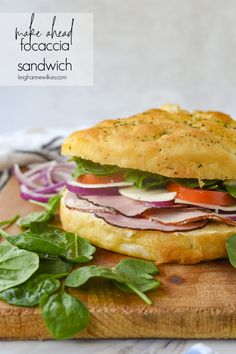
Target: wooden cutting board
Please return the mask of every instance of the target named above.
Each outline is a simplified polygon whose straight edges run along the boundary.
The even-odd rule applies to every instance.
[[[91,321],[89,327],[76,337],[81,338],[158,338],[162,337],[175,338],[236,338],[236,271],[227,261],[222,260],[215,262],[202,263],[197,265],[181,265],[173,264],[160,266],[160,275],[161,287],[148,293],[153,302],[153,306],[147,305],[135,295],[124,293],[118,290],[107,281],[98,279],[91,282],[76,292],[82,301],[86,303],[91,313]],[[12,306],[0,301],[0,338],[15,339],[48,339],[50,336],[40,316],[38,308],[24,308]],[[32,211],[40,210],[40,208],[21,200],[17,183],[13,177],[0,194],[0,221],[18,213],[24,215]],[[95,255],[93,263],[103,265],[113,266],[125,256],[99,249]],[[16,232],[18,227],[14,226],[8,231]]]

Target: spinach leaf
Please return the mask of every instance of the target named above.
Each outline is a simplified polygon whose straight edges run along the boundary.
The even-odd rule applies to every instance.
[[[8,235],[4,238],[13,245],[19,248],[34,252],[40,254],[48,254],[58,256],[64,253],[65,246],[60,241],[56,239],[55,235],[50,233],[46,233],[42,234],[38,233],[33,233],[30,231],[26,231],[26,232],[11,236]]]
[[[143,293],[147,291],[155,288],[159,286],[160,282],[153,279],[152,275],[157,273],[158,271],[156,267],[152,262],[144,261],[133,259],[128,259],[121,262],[114,268],[110,268],[92,265],[79,268],[75,270],[70,274],[68,276],[65,281],[65,285],[71,287],[78,287],[86,283],[90,278],[97,277],[101,277],[106,278],[112,280],[117,287],[122,291],[133,292],[142,298],[146,303],[151,304],[151,300]]]
[[[145,292],[153,289],[160,285],[160,283],[158,280],[154,280],[152,275],[159,273],[159,271],[152,261],[151,262],[135,259],[126,259],[117,264],[116,268],[119,272],[128,278],[130,282],[132,282],[140,291]],[[125,285],[118,283],[114,284],[121,290],[131,292],[130,288]]]
[[[236,186],[226,186],[226,189],[229,194],[233,197],[236,198]]]
[[[228,193],[235,198],[236,198],[236,181],[234,180],[228,180],[230,181],[226,181],[225,180],[224,185]]]
[[[44,214],[46,212],[33,212],[23,217],[19,218],[17,225],[21,228],[29,228],[31,222],[35,222],[41,218]],[[45,221],[47,221],[46,219]]]
[[[94,174],[100,176],[104,176],[109,175],[122,170],[122,169],[116,166],[108,165],[102,165],[98,163],[95,163],[91,161],[83,159],[79,157],[74,157],[72,160],[76,162],[77,166],[73,173],[73,177],[78,177],[84,174]]]
[[[167,179],[166,177],[151,173],[138,170],[127,169],[119,168],[118,166],[110,165],[104,165],[80,158],[81,157],[74,157],[72,160],[76,162],[77,166],[73,174],[74,177],[78,177],[82,175],[87,173],[92,174],[99,176],[104,176],[113,174],[120,171],[124,171],[124,179],[129,182],[133,182],[138,188],[148,188],[157,186],[161,186],[165,185]]]
[[[137,170],[127,170],[124,174],[124,179],[129,182],[133,182],[136,187],[140,189],[145,189],[155,187],[160,187],[165,186],[168,180],[168,178],[160,175],[147,172],[145,172]]]
[[[96,250],[96,248],[90,244],[87,240],[80,237],[72,233],[65,232],[66,244],[66,250],[63,256],[65,258],[71,262],[76,263],[84,263],[89,261],[93,258],[92,256]]]
[[[224,184],[222,180],[215,179],[213,180],[202,180],[202,187],[200,184],[198,179],[190,178],[191,179],[183,178],[170,178],[157,174],[138,170],[132,169],[119,168],[118,166],[110,165],[104,165],[80,158],[81,157],[73,157],[72,160],[76,162],[77,166],[73,174],[74,177],[78,177],[82,175],[87,173],[94,174],[98,176],[104,176],[112,174],[119,171],[123,172],[124,179],[129,182],[132,182],[137,188],[144,189],[158,187],[164,187],[168,181],[174,181],[183,185],[187,187],[194,188],[202,188],[206,189],[215,190],[225,191],[225,189],[233,196],[236,198],[236,186],[231,186]]]
[[[81,263],[90,261],[92,258],[92,254],[96,251],[95,247],[91,245],[88,241],[72,233],[64,231],[61,229],[48,225],[45,223],[32,223],[30,226],[30,231],[41,236],[41,237],[47,235],[47,237],[54,237],[54,242],[59,243],[63,248],[62,252],[59,255],[73,263]]]
[[[192,188],[201,188],[200,184],[198,179],[188,178],[177,178],[173,179],[170,179],[184,186]],[[218,189],[222,188],[220,187],[221,181],[216,179],[212,180],[208,180],[204,179],[205,180],[201,180],[203,189]]]
[[[0,292],[0,299],[5,301],[9,304],[20,306],[32,307],[36,306],[39,302],[40,298],[44,295],[50,295],[54,293],[60,286],[60,281],[54,277],[57,277],[54,275],[43,274],[39,275],[35,275],[27,281],[19,286],[13,287],[2,292]]]
[[[232,266],[236,268],[236,234],[229,237],[226,242],[226,247],[229,258],[229,260],[232,265]]]
[[[33,222],[45,222],[51,220],[54,216],[59,206],[61,198],[61,194],[60,193],[56,195],[49,199],[48,203],[37,202],[35,201],[30,201],[33,203],[41,206],[45,208],[46,210],[42,212],[34,212],[27,215],[26,216],[19,219],[17,225],[22,228],[29,228],[30,224]]]
[[[158,187],[164,187],[168,181],[174,181],[178,183],[187,187],[194,188],[200,188],[212,190],[226,191],[236,198],[236,181],[224,181],[216,179],[212,180],[203,179],[201,184],[198,179],[190,178],[170,178],[160,175],[153,173],[132,169],[126,169],[117,167],[119,166],[109,165],[104,165],[80,158],[81,157],[73,157],[72,160],[76,162],[77,166],[73,174],[74,177],[78,177],[82,175],[87,173],[94,174],[98,176],[104,176],[112,174],[119,171],[123,172],[124,179],[129,182],[132,182],[137,188],[144,189]]]
[[[40,307],[43,319],[50,333],[57,339],[64,339],[69,338],[73,336],[78,332],[86,328],[89,322],[89,312],[86,306],[77,299],[74,298],[63,290],[62,292],[51,295],[44,295],[40,300]]]
[[[124,277],[122,276],[113,269],[111,268],[100,266],[90,265],[92,266],[86,266],[75,269],[72,273],[69,274],[65,281],[65,285],[71,287],[79,287],[85,284],[90,278],[97,277],[102,277],[107,279],[121,281],[121,282],[125,281]]]
[[[199,179],[175,178],[170,178],[156,174],[152,173],[135,170],[130,169],[125,172],[124,175],[125,180],[129,182],[133,182],[136,187],[142,189],[157,187],[164,187],[168,181],[173,181],[187,187],[194,188],[200,188]],[[214,180],[202,180],[204,190],[205,189],[218,189],[222,190],[222,181],[216,179]]]
[[[26,280],[30,278],[33,273],[38,269],[39,265],[39,258],[37,254],[16,248],[7,243],[2,243],[0,246],[0,292],[4,290],[20,284],[25,282]]]
[[[1,229],[3,227],[8,227],[15,223],[15,222],[19,217],[19,215],[17,215],[7,220],[2,221],[1,220],[0,225]]]
[[[66,259],[71,262],[76,263],[86,262],[92,259],[92,255],[96,250],[87,240],[83,239],[76,235],[72,233],[66,232],[61,229],[51,226],[46,223],[32,222],[30,225],[30,229],[18,235],[12,236],[5,235],[5,239],[12,244],[20,248],[40,254],[46,254],[54,256],[60,256]]]
[[[73,267],[73,264],[69,262],[61,260],[61,259],[56,257],[54,258],[40,259],[40,262],[39,267],[36,273],[39,274],[57,274],[70,273]]]

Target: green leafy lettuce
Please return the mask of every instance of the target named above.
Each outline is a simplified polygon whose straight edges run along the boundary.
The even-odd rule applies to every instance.
[[[138,170],[134,170],[128,169],[124,174],[124,179],[128,182],[133,182],[136,187],[140,189],[145,189],[155,187],[161,187],[165,186],[168,180],[168,178],[160,175],[147,172],[143,172]]]
[[[83,285],[91,278],[96,277],[100,277],[112,280],[114,283],[120,290],[128,292],[133,292],[143,299],[147,304],[151,304],[151,300],[143,293],[159,286],[159,281],[153,279],[154,274],[158,273],[158,269],[152,262],[135,259],[127,259],[120,262],[115,268],[111,268],[100,266],[94,266],[96,265],[82,267],[75,270],[70,274],[68,276],[65,281],[65,285],[71,287],[79,287]]]
[[[60,193],[56,195],[49,199],[48,203],[37,202],[35,201],[30,201],[34,204],[36,204],[42,206],[46,210],[42,212],[35,212],[31,213],[26,216],[23,217],[18,220],[17,225],[22,228],[28,228],[32,222],[45,222],[49,221],[54,218],[56,212],[59,206],[61,198],[61,194]]]
[[[232,264],[232,266],[236,268],[236,234],[228,238],[226,242],[226,247],[230,263]]]
[[[98,163],[95,163],[91,161],[83,159],[79,157],[74,157],[72,160],[76,162],[77,166],[73,173],[73,177],[78,177],[82,175],[87,173],[92,174],[99,176],[105,176],[123,170],[116,166],[106,165],[102,165]]]
[[[15,222],[19,217],[19,215],[17,215],[9,219],[1,221],[0,224],[0,228],[6,228],[10,226],[15,223]]]
[[[224,184],[227,191],[227,192],[235,198],[236,198],[236,180],[227,180],[229,181],[225,181]]]
[[[39,258],[37,254],[25,250],[21,250],[7,243],[2,243],[0,246],[0,291],[2,291],[15,286],[23,283],[31,277],[39,267]]]
[[[94,247],[86,240],[72,233],[66,232],[61,229],[51,226],[46,223],[32,222],[28,230],[17,235],[12,236],[5,234],[4,237],[7,241],[18,248],[23,249],[40,254],[54,256],[60,256],[71,262],[76,263],[87,262],[92,259],[92,255],[95,251],[95,247]]]
[[[34,276],[24,283],[18,286],[8,289],[4,291],[0,292],[0,299],[7,302],[9,304],[19,306],[32,307],[36,306],[39,302],[40,298],[44,295],[50,295],[54,293],[60,286],[60,280],[56,279],[56,275],[41,274]]]
[[[33,307],[39,305],[43,319],[49,331],[55,339],[71,338],[80,331],[86,328],[89,323],[89,310],[78,298],[69,293],[69,287],[79,287],[87,282],[91,277],[102,277],[108,279],[120,290],[125,292],[134,293],[150,305],[151,301],[145,293],[159,286],[160,282],[152,277],[159,272],[157,268],[152,262],[135,259],[127,259],[120,262],[117,266],[112,268],[94,265],[81,267],[73,270],[73,264],[89,262],[92,258],[96,248],[87,241],[74,234],[40,221],[31,216],[26,216],[20,225],[26,227],[26,230],[12,236],[0,228],[0,234],[5,240],[0,246],[0,299],[10,304],[18,306]],[[48,203],[47,213],[42,216],[42,220],[48,220],[48,216],[53,214],[56,209],[58,201],[58,197]],[[2,227],[13,223],[17,219],[15,217],[0,223]]]
[[[52,295],[47,294],[41,297],[40,302],[40,307],[43,318],[48,329],[55,339],[65,339],[70,338],[80,331],[87,327],[89,320],[89,312],[86,306],[78,299],[65,292],[63,288],[60,292]]]
[[[78,177],[82,175],[87,173],[92,174],[99,176],[104,176],[113,174],[117,172],[123,172],[123,176],[125,181],[134,183],[135,186],[140,189],[144,189],[158,187],[163,187],[170,181],[172,181],[191,188],[200,188],[209,190],[226,191],[236,199],[236,180],[228,181],[224,181],[216,179],[212,180],[208,180],[204,179],[203,180],[191,178],[171,178],[163,176],[153,173],[132,169],[128,169],[120,168],[116,166],[112,165],[103,165],[87,160],[78,157],[74,157],[72,160],[76,162],[77,166],[73,174],[74,177]]]

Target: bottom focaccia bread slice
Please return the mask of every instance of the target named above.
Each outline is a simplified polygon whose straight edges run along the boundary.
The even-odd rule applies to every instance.
[[[196,230],[168,232],[153,230],[136,230],[125,228],[116,227],[107,223],[93,214],[88,212],[82,212],[75,209],[71,209],[66,206],[64,196],[61,202],[61,207],[60,214],[63,229],[71,232],[75,232],[95,245],[102,248],[131,256],[155,261],[159,264],[164,263],[176,262],[186,264],[191,264],[214,259],[227,257],[225,242],[227,238],[236,233],[236,227],[231,225],[215,222],[210,222],[205,226]]]

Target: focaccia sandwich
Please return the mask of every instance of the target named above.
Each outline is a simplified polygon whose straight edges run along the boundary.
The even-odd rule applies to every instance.
[[[225,240],[236,232],[236,122],[229,116],[223,113],[197,111],[192,113],[182,110],[177,106],[169,105],[157,109],[153,109],[126,119],[105,120],[91,128],[75,132],[67,138],[62,147],[62,154],[70,157],[76,162],[76,168],[63,196],[60,210],[63,229],[77,233],[87,239],[96,246],[124,254],[162,263],[172,262],[187,263],[196,263],[200,261],[226,257]]]

